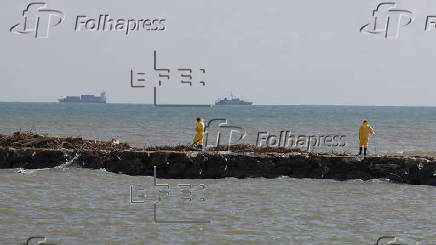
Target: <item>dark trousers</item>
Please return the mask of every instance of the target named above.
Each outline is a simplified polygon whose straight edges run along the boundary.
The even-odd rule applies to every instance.
[[[362,153],[362,148],[363,148],[364,152],[364,156],[368,155],[367,154],[367,148],[365,147],[361,147],[360,146],[359,155],[363,154]]]

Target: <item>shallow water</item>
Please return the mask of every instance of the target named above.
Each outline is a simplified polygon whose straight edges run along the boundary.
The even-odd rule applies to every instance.
[[[103,170],[57,168],[36,170],[0,170],[0,189],[1,193],[0,208],[0,244],[15,244],[24,243],[26,238],[33,235],[45,235],[49,241],[61,244],[374,244],[377,237],[384,235],[394,235],[412,244],[436,244],[436,187],[427,186],[397,185],[382,180],[341,182],[330,180],[317,180],[284,178],[272,179],[247,179],[241,180],[232,178],[216,180],[158,180],[158,183],[170,183],[170,198],[158,190],[169,190],[164,187],[153,187],[153,177],[139,177],[109,173]],[[189,221],[200,219],[211,223],[199,224],[164,224],[155,222],[153,206],[157,202],[157,221]],[[182,200],[187,194],[181,194],[179,183],[192,183],[192,201]],[[141,204],[132,204],[130,198],[130,185],[133,185],[133,202],[145,201]],[[198,186],[205,183],[205,189]]]

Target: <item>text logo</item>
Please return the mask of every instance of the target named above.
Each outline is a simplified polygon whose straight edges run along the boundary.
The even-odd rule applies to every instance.
[[[215,147],[221,145],[226,145],[228,146],[237,144],[243,140],[246,136],[246,131],[244,128],[232,125],[229,125],[227,119],[211,119],[208,123],[205,129],[205,139],[206,147]],[[238,137],[233,137],[235,135]]]
[[[346,146],[345,135],[309,135],[311,136],[303,135],[298,135],[292,134],[291,130],[287,130],[285,131],[280,131],[280,135],[274,135],[267,132],[258,132],[256,143],[256,147],[260,147],[264,146],[269,147],[278,147],[293,148],[306,147],[307,152],[316,147],[342,147]]]
[[[383,240],[390,239],[394,239],[388,242],[386,244],[395,245],[410,245],[407,243],[402,242],[399,238],[398,238],[394,236],[381,236],[383,237],[379,237],[374,245],[380,245],[385,243],[382,243]],[[417,242],[416,244],[418,244]]]
[[[397,9],[396,3],[392,2],[387,2],[383,3],[380,3],[377,7],[373,12],[373,21],[361,27],[360,32],[375,35],[384,35],[385,38],[398,38],[401,28],[411,24],[415,20],[412,12],[407,10]]]
[[[162,217],[163,211],[165,211],[164,203],[175,197],[180,200],[187,205],[182,205],[186,208],[192,207],[192,203],[196,201],[194,197],[194,192],[199,192],[204,194],[197,200],[204,203],[206,200],[205,191],[207,190],[206,185],[200,183],[197,187],[193,184],[177,184],[178,192],[183,195],[180,197],[176,195],[171,191],[170,184],[166,183],[157,183],[157,168],[158,167],[154,166],[154,175],[153,188],[164,188],[159,190],[156,190],[158,195],[157,200],[154,200],[153,209],[153,219],[156,224],[210,224],[212,221],[204,219],[199,219],[194,217],[186,218],[180,218],[180,214],[177,219],[173,219],[163,218],[165,219],[158,218],[158,216]],[[156,193],[154,193],[147,195],[145,189],[136,187],[132,185],[130,187],[130,204],[144,204],[148,200],[150,200],[149,196],[151,196]],[[174,208],[171,204],[170,208]],[[170,209],[173,211],[175,209]]]
[[[172,107],[176,108],[185,107],[198,107],[202,108],[206,107],[211,107],[211,104],[162,104],[157,102],[157,89],[165,87],[165,84],[170,81],[170,77],[172,77],[171,68],[164,66],[159,66],[157,60],[157,52],[155,49],[154,53],[153,66],[154,72],[158,78],[157,81],[153,81],[150,77],[151,74],[149,74],[144,71],[136,72],[132,69],[130,71],[130,86],[133,88],[145,88],[147,83],[154,87],[154,107]],[[192,87],[196,85],[201,88],[206,86],[206,81],[202,78],[206,73],[206,68],[200,68],[194,69],[187,67],[183,67],[177,69],[180,75],[180,83],[187,87]],[[197,76],[201,78],[196,79]],[[195,79],[196,81],[192,81]]]
[[[59,25],[64,21],[64,16],[62,12],[57,10],[47,8],[47,4],[42,2],[35,2],[29,4],[22,14],[24,18],[23,22],[15,25],[10,28],[10,30],[12,33],[24,35],[34,35],[35,38],[48,38],[49,32],[50,29]]]
[[[55,243],[51,243],[47,242],[47,241],[46,237],[42,236],[35,236],[33,237],[29,237],[23,245],[30,245],[34,244],[43,245],[56,245]]]

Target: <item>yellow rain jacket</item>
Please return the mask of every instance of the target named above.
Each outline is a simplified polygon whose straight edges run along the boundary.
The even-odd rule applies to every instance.
[[[203,145],[204,133],[205,126],[203,120],[200,120],[197,124],[196,132],[197,132],[193,140],[194,144]]]
[[[372,127],[366,122],[360,127],[359,131],[360,147],[364,147],[367,148],[369,143],[369,136],[370,134],[374,135],[375,133]]]

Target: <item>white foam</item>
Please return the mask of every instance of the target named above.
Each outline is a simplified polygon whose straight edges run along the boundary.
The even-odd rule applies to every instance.
[[[78,151],[75,156],[71,159],[68,162],[67,160],[64,164],[54,167],[56,168],[60,168],[60,169],[64,168],[68,168],[69,167],[79,158],[81,154]]]

